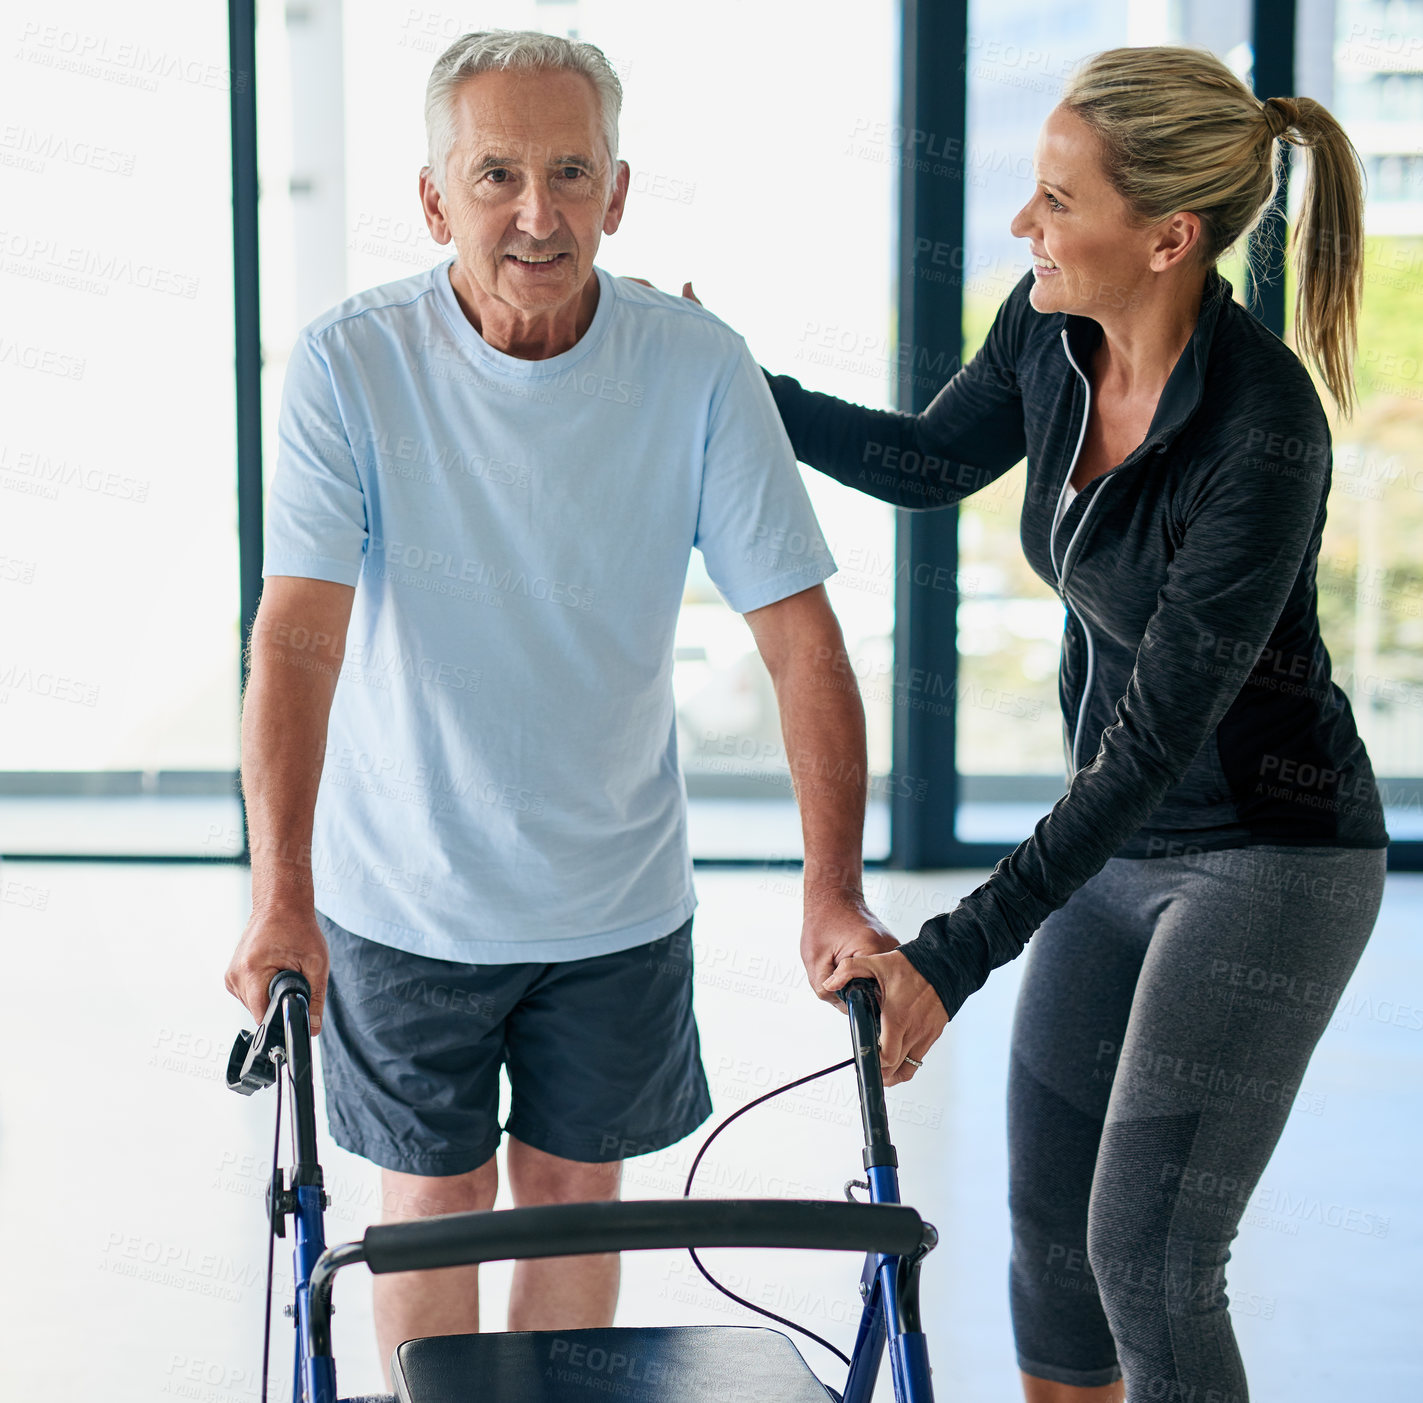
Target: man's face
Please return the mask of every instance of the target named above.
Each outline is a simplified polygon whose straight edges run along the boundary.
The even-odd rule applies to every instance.
[[[455,139],[446,167],[444,195],[439,194],[422,171],[422,200],[432,235],[438,243],[454,242],[465,291],[480,316],[513,314],[517,320],[540,319],[574,309],[590,276],[602,233],[614,233],[621,219],[628,179],[625,162],[612,169],[602,131],[596,89],[584,75],[564,70],[493,70],[466,79],[454,95]]]

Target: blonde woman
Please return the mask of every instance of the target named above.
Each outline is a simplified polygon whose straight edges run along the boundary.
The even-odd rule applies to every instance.
[[[1362,271],[1362,188],[1356,153],[1331,114],[1309,98],[1259,100],[1209,52],[1163,47],[1109,50],[1086,61],[1043,126],[1035,154],[1035,190],[1011,227],[1030,247],[1034,266],[1002,304],[983,348],[918,417],[868,410],[770,378],[798,457],[846,484],[903,507],[931,509],[957,502],[1028,458],[1021,538],[1029,563],[1066,604],[1060,683],[1070,790],[983,885],[897,950],[808,966],[824,989],[872,976],[884,990],[884,1061],[891,1082],[911,1076],[962,1002],[1033,937],[1014,1027],[1010,1091],[1013,1323],[1029,1403],[1175,1399],[1243,1403],[1247,1388],[1228,1313],[1224,1269],[1241,1215],[1278,1139],[1312,1051],[1373,927],[1383,887],[1387,836],[1370,764],[1319,633],[1314,582],[1331,472],[1330,431],[1312,380],[1295,354],[1234,301],[1214,265],[1255,227],[1275,192],[1282,142],[1306,148],[1309,160],[1294,243],[1297,345],[1347,414]]]

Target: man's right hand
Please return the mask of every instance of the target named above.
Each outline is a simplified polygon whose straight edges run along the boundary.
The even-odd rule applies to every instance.
[[[310,1021],[312,1035],[319,1033],[329,969],[329,950],[313,911],[305,914],[253,914],[237,946],[225,976],[226,987],[260,1023],[268,1008],[270,982],[282,970],[294,970],[305,976],[311,986]]]

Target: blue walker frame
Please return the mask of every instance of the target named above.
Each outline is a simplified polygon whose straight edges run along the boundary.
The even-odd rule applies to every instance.
[[[837,1251],[841,1244],[805,1240],[809,1218],[798,1210],[817,1210],[822,1234],[826,1207],[873,1238],[896,1212],[895,1228],[901,1237],[912,1223],[912,1248],[897,1253],[867,1250],[860,1286],[863,1306],[843,1396],[818,1379],[828,1396],[842,1403],[870,1403],[886,1346],[896,1403],[933,1403],[926,1338],[919,1322],[918,1273],[922,1258],[938,1241],[934,1228],[900,1205],[896,1152],[890,1139],[878,1053],[877,988],[859,979],[842,991],[850,1021],[864,1135],[863,1159],[870,1202],[861,1204],[846,1191],[850,1204],[697,1199],[622,1205],[570,1205],[563,1208],[497,1210],[369,1229],[363,1242],[326,1247],[324,1211],[329,1204],[317,1155],[308,984],[301,974],[286,970],[272,979],[268,1010],[256,1033],[240,1032],[228,1065],[228,1088],[249,1095],[277,1081],[284,1066],[291,1109],[292,1162],[268,1187],[268,1210],[274,1234],[285,1235],[285,1218],[294,1221],[293,1261],[295,1345],[292,1403],[339,1403],[330,1337],[331,1290],[336,1270],[363,1260],[374,1270],[409,1270],[412,1253],[429,1255],[429,1224],[438,1221],[451,1239],[486,1239],[493,1220],[590,1208],[604,1217],[637,1207],[667,1219],[655,1229],[666,1240],[633,1242],[632,1247],[741,1245],[814,1247]],[[718,1211],[754,1210],[773,1203],[782,1226],[727,1238],[725,1229],[708,1229]],[[415,1262],[415,1269],[529,1254],[496,1250],[491,1255],[450,1258],[448,1247],[439,1261]],[[401,1265],[384,1265],[400,1250]],[[558,1255],[570,1255],[566,1239]]]

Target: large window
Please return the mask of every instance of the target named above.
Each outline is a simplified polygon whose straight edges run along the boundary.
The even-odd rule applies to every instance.
[[[1396,839],[1423,837],[1423,578],[1413,545],[1423,531],[1423,378],[1410,311],[1423,293],[1423,174],[1414,168],[1419,129],[1414,107],[1423,86],[1423,53],[1416,42],[1423,6],[1345,3],[1333,11],[1334,44],[1316,23],[1300,24],[1296,89],[1330,106],[1359,148],[1368,180],[1365,295],[1360,330],[1359,411],[1343,421],[1320,385],[1335,440],[1335,475],[1318,577],[1321,629],[1382,783],[1390,831]],[[1064,788],[1063,733],[1055,683],[1063,606],[1026,566],[1017,537],[1025,473],[1021,463],[993,487],[964,503],[960,517],[958,766],[961,779],[958,837],[971,841],[1019,841]],[[1026,257],[1006,224],[1031,192],[1031,151],[1037,132],[1075,61],[1098,49],[1128,43],[1183,42],[1212,49],[1249,80],[1249,8],[1237,3],[1183,11],[1111,4],[1055,12],[1049,23],[1028,4],[975,6],[969,48],[968,230],[965,290],[965,359],[980,345],[998,305],[1024,269]],[[1243,258],[1238,252],[1221,268],[1243,302],[1246,293]],[[1286,287],[1291,335],[1293,284]],[[1299,159],[1291,206],[1297,210]]]
[[[1056,681],[1064,612],[1060,599],[1029,569],[1018,539],[1027,468],[1022,462],[989,488],[967,500],[960,509],[959,562],[957,766],[961,778],[957,836],[969,842],[1020,841],[1065,789],[1064,738]],[[980,347],[998,307],[1029,266],[1026,244],[1010,235],[1009,222],[1033,192],[1033,152],[1038,132],[1076,64],[1094,51],[1131,44],[1186,43],[1211,48],[1241,67],[1248,63],[1248,9],[1240,2],[1187,11],[1139,3],[1100,3],[1046,10],[1025,0],[971,6],[967,56],[968,110],[965,174],[964,360]]]
[[[7,851],[231,851],[240,844],[230,776],[236,766],[239,637],[235,479],[228,39],[225,7],[158,0],[138,8],[65,0],[54,7],[11,12],[0,70],[9,115],[0,131],[0,195],[6,212],[0,246],[5,315],[0,331],[0,615],[0,849]],[[61,795],[90,792],[81,819]]]
[[[1367,177],[1364,293],[1359,331],[1358,406],[1351,419],[1342,418],[1320,385],[1335,442],[1334,481],[1319,574],[1320,623],[1335,665],[1335,678],[1348,694],[1382,789],[1389,832],[1394,839],[1423,838],[1423,569],[1417,546],[1423,535],[1423,366],[1415,311],[1423,300],[1423,170],[1418,166],[1423,93],[1423,4],[1344,2],[1335,9],[1333,64],[1301,67],[1302,91],[1329,106],[1358,148]],[[1293,329],[1293,282],[1287,288],[1288,325]]]
[[[236,793],[239,638],[228,27],[225,10],[159,1],[136,10],[61,0],[58,8],[17,20],[0,68],[16,119],[0,130],[0,189],[9,212],[0,239],[6,318],[0,330],[0,606],[0,851],[231,856],[243,846]],[[1251,8],[1244,0],[1113,0],[1051,8],[1019,0],[970,6],[964,174],[938,175],[965,204],[964,248],[901,246],[896,202],[919,154],[900,107],[900,5],[891,0],[688,3],[668,30],[666,0],[495,0],[470,12],[363,0],[257,3],[264,462],[270,478],[286,359],[299,327],[350,293],[427,268],[447,255],[427,237],[415,187],[424,152],[422,97],[431,62],[460,33],[479,25],[536,28],[598,42],[624,78],[623,153],[634,171],[626,222],[602,247],[602,265],[675,291],[690,277],[706,304],[744,334],[763,365],[854,401],[886,406],[909,373],[931,391],[949,375],[950,351],[920,363],[894,313],[907,279],[962,279],[965,359],[1027,263],[1007,224],[1029,193],[1035,134],[1076,61],[1105,46],[1166,42],[1203,45],[1249,76]],[[1368,182],[1358,410],[1348,421],[1332,409],[1336,472],[1318,580],[1322,631],[1374,761],[1395,839],[1423,839],[1423,578],[1413,546],[1423,528],[1423,375],[1410,313],[1423,293],[1423,3],[1414,0],[1307,0],[1297,7],[1295,91],[1326,102],[1358,145]],[[866,855],[889,851],[888,796],[940,776],[952,750],[960,798],[943,860],[979,859],[1021,839],[1064,787],[1063,735],[1056,685],[1063,606],[1027,567],[1017,536],[1025,471],[1021,464],[959,512],[955,686],[927,728],[905,741],[914,677],[951,675],[942,657],[917,657],[893,609],[902,568],[891,510],[806,470],[809,489],[841,569],[829,586],[866,704],[873,778]],[[674,681],[697,857],[796,857],[801,845],[771,685],[744,624],[722,604],[695,555],[685,585]],[[949,829],[927,801],[913,822]],[[1223,270],[1245,298],[1240,257]]]

